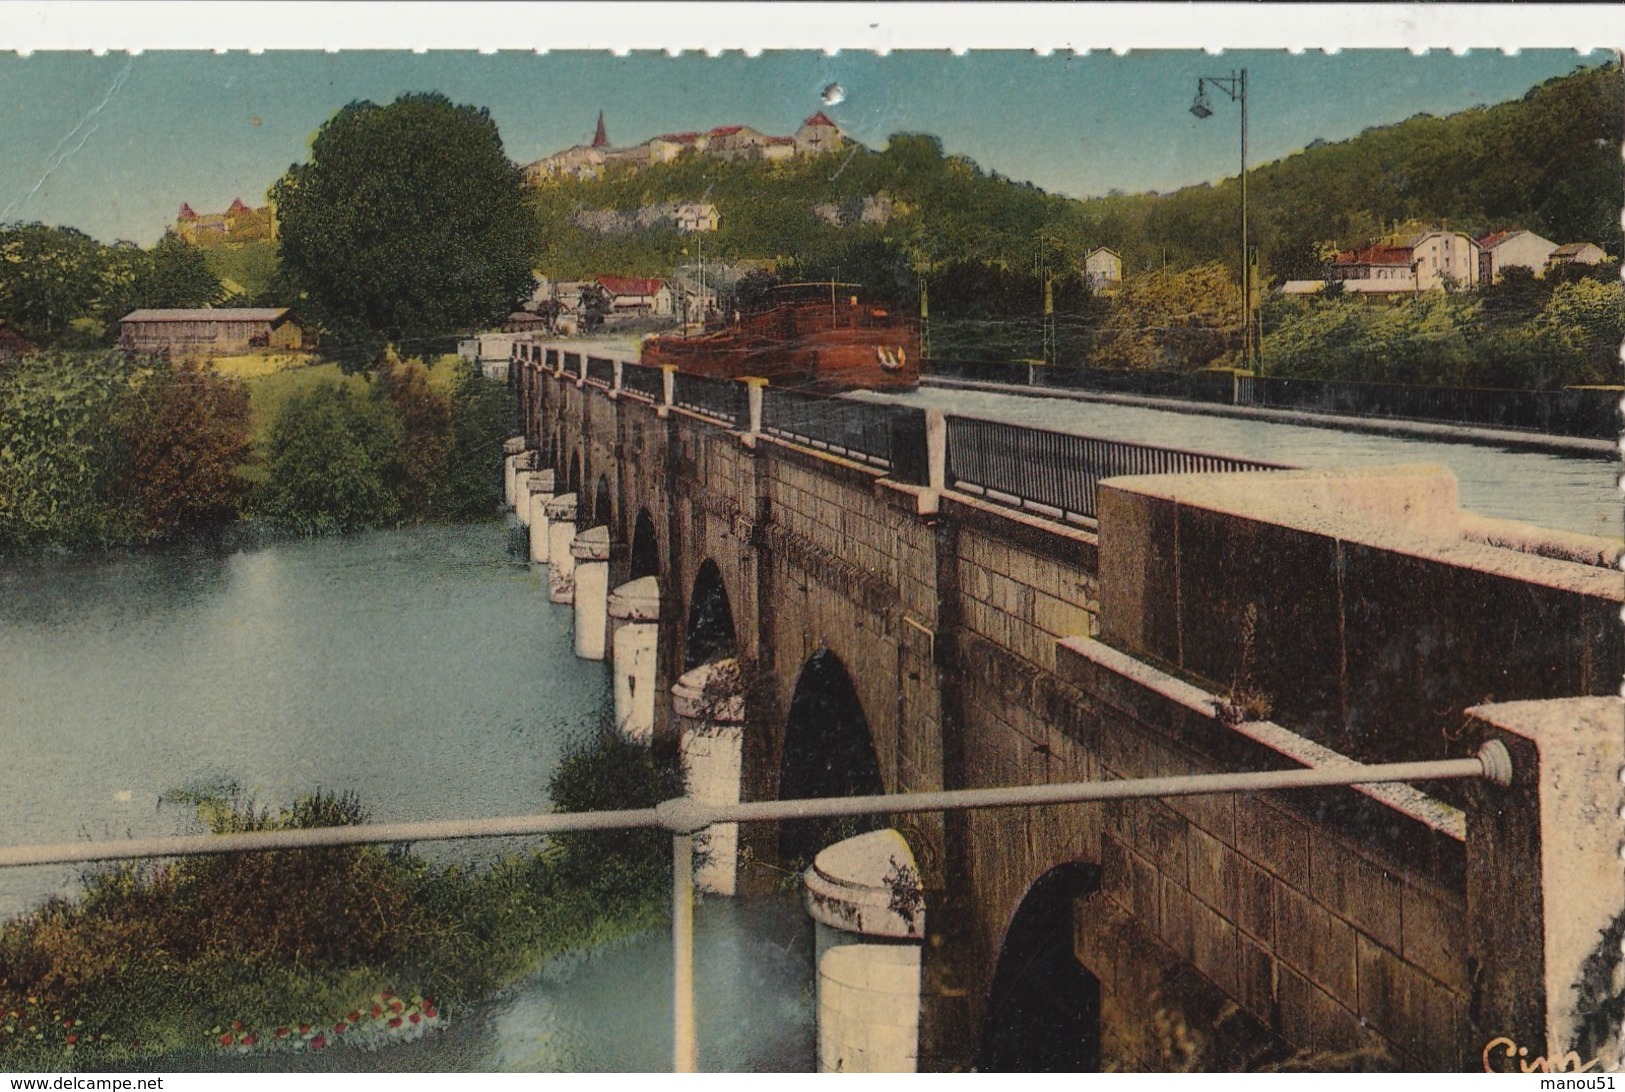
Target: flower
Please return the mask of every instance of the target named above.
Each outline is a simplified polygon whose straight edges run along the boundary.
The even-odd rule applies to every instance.
[[[409,1022],[415,1025],[419,1023],[421,1019],[420,1014],[416,1012],[410,1013]]]
[[[310,1040],[310,1048],[313,1050],[319,1050],[327,1047],[327,1040],[325,1035],[318,1033],[314,1038]]]
[[[340,1021],[334,1025],[333,1030],[335,1035],[342,1035],[346,1030],[348,1026],[346,1022]]]
[[[307,1022],[303,1022],[299,1024],[299,1030],[301,1034],[309,1034],[312,1028],[311,1024]]]
[[[287,1037],[290,1033],[290,1029],[287,1027],[278,1027],[275,1031],[275,1037],[279,1039]]]
[[[377,1018],[381,1016],[383,1012],[382,1006],[378,1004],[371,1005],[370,1015],[374,1018]]]
[[[70,1045],[76,1044],[78,1041],[78,1035],[70,1033],[66,1038],[66,1043]]]
[[[431,1004],[426,1004],[424,1011],[424,1015],[431,1020],[436,1018],[438,1014],[436,1008]]]
[[[391,1028],[398,1028],[402,1025],[402,1021],[401,1017],[397,1016],[390,1019],[387,1026]]]
[[[390,1011],[394,1013],[399,1013],[403,1011],[404,1007],[403,1003],[397,1000],[391,1002],[390,1007]]]
[[[233,1045],[234,1037],[232,1033],[228,1032],[220,1035],[219,1040],[220,1047],[229,1047]]]
[[[252,1033],[247,1033],[242,1036],[240,1040],[241,1045],[250,1047],[254,1045],[258,1042],[257,1036]]]
[[[349,1013],[347,1017],[348,1022],[353,1023],[359,1023],[362,1018],[361,1014],[357,1009]]]

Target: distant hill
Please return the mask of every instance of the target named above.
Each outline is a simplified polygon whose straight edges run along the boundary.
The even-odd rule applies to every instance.
[[[880,295],[912,299],[920,270],[969,263],[1022,272],[1074,270],[1086,248],[1107,244],[1122,253],[1127,274],[1165,266],[1187,269],[1215,259],[1235,265],[1237,180],[1172,192],[1073,200],[988,172],[966,157],[944,155],[936,137],[897,133],[878,151],[854,144],[845,155],[731,162],[689,154],[637,172],[609,170],[602,179],[549,178],[535,192],[545,240],[537,268],[568,279],[602,272],[656,276],[700,255],[722,259],[776,257],[800,272],[862,281]],[[1625,90],[1617,63],[1609,63],[1545,82],[1519,100],[1439,118],[1421,115],[1335,143],[1322,142],[1250,172],[1250,213],[1261,267],[1269,281],[1316,275],[1327,246],[1351,247],[1383,236],[1397,223],[1423,221],[1474,233],[1523,226],[1560,243],[1587,240],[1620,254],[1621,131],[1625,121]],[[639,211],[664,202],[712,202],[721,216],[716,232],[690,235]]]

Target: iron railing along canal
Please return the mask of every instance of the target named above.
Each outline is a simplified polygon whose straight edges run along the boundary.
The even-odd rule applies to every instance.
[[[384,844],[629,829],[665,829],[672,834],[673,855],[674,1071],[696,1072],[699,1058],[695,1022],[693,945],[694,837],[710,825],[1080,803],[1131,799],[1480,778],[1502,785],[1511,784],[1512,762],[1504,745],[1491,740],[1471,758],[1366,765],[1354,761],[1293,770],[1211,774],[865,796],[763,801],[720,806],[703,804],[688,797],[672,799],[651,808],[474,819],[387,823],[247,833],[0,847],[0,868]]]
[[[1279,464],[1098,438],[980,419],[951,416],[947,417],[947,486],[1016,507],[1036,510],[1040,514],[1070,521],[1095,519],[1097,486],[1105,478],[1128,475],[1254,471],[1289,469]]]

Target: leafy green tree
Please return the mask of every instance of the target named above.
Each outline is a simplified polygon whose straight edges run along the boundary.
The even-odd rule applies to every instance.
[[[273,425],[266,450],[267,482],[256,506],[259,513],[275,524],[301,533],[316,534],[356,530],[394,520],[401,508],[393,485],[403,429],[388,402],[372,398],[335,383],[322,383],[286,402]]]
[[[460,373],[452,391],[449,448],[445,473],[435,494],[437,514],[447,518],[477,518],[491,515],[500,499],[500,490],[503,441],[517,429],[514,400],[503,383],[484,378],[472,365]]]
[[[131,509],[112,487],[125,461],[119,422],[134,374],[142,365],[120,353],[72,356],[44,351],[18,360],[0,372],[0,554],[55,546],[90,547],[126,540]]]
[[[96,317],[108,264],[107,248],[78,229],[34,223],[0,225],[0,315],[38,345],[49,346],[71,338],[76,320]]]
[[[185,308],[208,307],[220,303],[225,295],[220,279],[212,270],[202,250],[171,233],[167,233],[151,250],[142,250],[124,242],[108,249],[104,270],[101,303],[102,318],[112,335],[116,337],[118,320],[137,308]]]
[[[270,191],[278,210],[281,266],[308,295],[309,309],[325,326],[348,366],[373,366],[384,341],[401,345],[498,320],[514,308],[531,286],[531,264],[537,250],[537,230],[520,169],[507,159],[496,127],[486,110],[454,104],[439,94],[410,94],[385,107],[368,102],[352,103],[323,125],[312,144],[310,162],[292,165]]]
[[[1100,326],[1100,340],[1089,363],[1099,367],[1164,370],[1193,370],[1212,365],[1239,348],[1241,333],[1240,288],[1223,263],[1213,262],[1192,268],[1159,270],[1148,274],[1126,277],[1111,313]]]

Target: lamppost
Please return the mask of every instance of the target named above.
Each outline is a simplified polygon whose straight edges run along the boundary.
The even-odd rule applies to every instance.
[[[1209,85],[1223,92],[1240,107],[1240,209],[1241,231],[1241,279],[1243,328],[1243,364],[1252,368],[1256,361],[1255,331],[1252,300],[1252,264],[1248,228],[1247,184],[1247,148],[1248,144],[1247,91],[1248,73],[1246,67],[1225,77],[1209,76],[1199,77],[1197,92],[1189,111],[1199,119],[1205,119],[1214,113],[1206,94]]]

